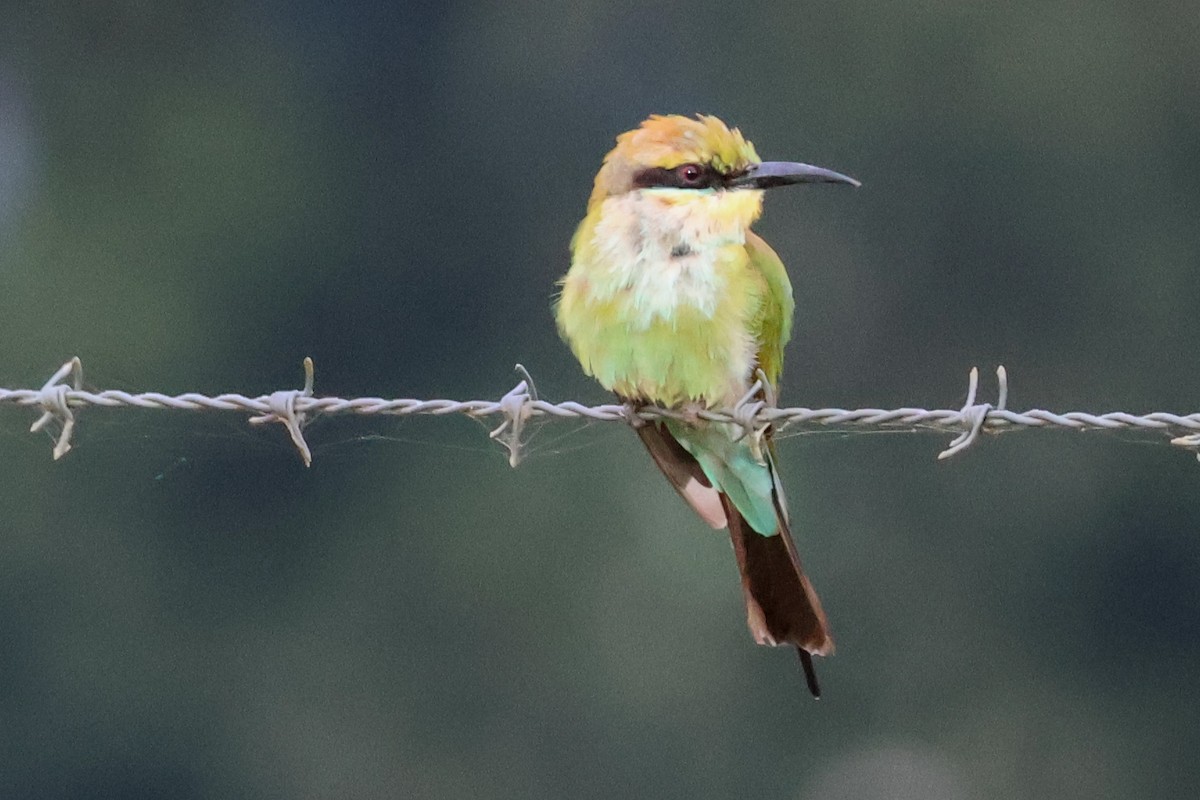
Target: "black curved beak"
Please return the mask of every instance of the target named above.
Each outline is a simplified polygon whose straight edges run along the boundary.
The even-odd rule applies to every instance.
[[[763,162],[750,166],[745,173],[727,179],[726,187],[736,189],[746,188],[753,189],[765,189],[800,183],[840,183],[860,187],[861,183],[852,177],[820,167],[796,162]]]

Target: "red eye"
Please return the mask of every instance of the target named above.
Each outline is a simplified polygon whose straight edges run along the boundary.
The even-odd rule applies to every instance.
[[[703,175],[703,170],[698,164],[685,164],[677,169],[677,174],[684,183],[696,185],[701,182]]]

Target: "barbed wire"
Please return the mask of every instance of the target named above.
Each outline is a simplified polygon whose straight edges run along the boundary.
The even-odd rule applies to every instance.
[[[250,414],[250,424],[280,423],[284,426],[306,466],[311,466],[312,454],[303,434],[303,427],[317,415],[464,415],[475,418],[504,417],[489,435],[506,448],[513,468],[521,462],[528,422],[536,417],[569,418],[639,425],[649,421],[668,419],[731,424],[741,428],[757,447],[767,429],[780,430],[787,428],[925,430],[957,434],[938,457],[949,458],[976,443],[981,434],[1023,429],[1116,430],[1150,431],[1171,436],[1170,444],[1197,452],[1200,459],[1200,413],[1182,415],[1165,412],[1134,414],[1119,411],[1096,414],[1075,411],[1059,413],[1038,409],[1016,412],[1007,409],[1008,379],[1004,366],[997,367],[998,397],[996,404],[977,402],[979,375],[977,367],[970,370],[966,403],[959,409],[929,409],[905,407],[893,409],[777,408],[773,389],[763,373],[732,408],[685,411],[629,404],[586,405],[572,401],[553,403],[539,399],[531,376],[519,363],[516,368],[523,378],[498,400],[399,399],[315,397],[313,359],[304,359],[305,382],[302,389],[282,390],[254,397],[230,392],[212,396],[192,392],[176,395],[153,392],[130,393],[118,390],[89,391],[82,388],[82,362],[76,357],[64,363],[40,389],[0,389],[0,406],[30,407],[42,411],[29,430],[37,432],[56,420],[60,426],[52,453],[56,461],[70,450],[79,410],[84,407],[236,412]]]

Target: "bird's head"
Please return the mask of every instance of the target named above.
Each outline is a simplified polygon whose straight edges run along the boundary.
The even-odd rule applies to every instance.
[[[664,116],[654,115],[645,120],[639,127],[618,136],[616,146],[608,154],[596,178],[589,204],[589,209],[610,197],[647,189],[666,189],[708,193],[725,190],[759,190],[804,182],[832,182],[858,186],[859,182],[845,175],[822,168],[796,162],[763,162],[750,142],[735,128],[730,128],[716,117],[699,115],[694,119],[677,115]]]

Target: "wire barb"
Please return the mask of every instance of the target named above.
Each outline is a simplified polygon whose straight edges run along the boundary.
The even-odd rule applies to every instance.
[[[297,402],[302,398],[312,398],[314,386],[314,363],[312,357],[306,357],[303,362],[305,377],[303,390],[283,390],[272,393],[265,399],[270,410],[248,420],[252,424],[264,424],[274,422],[280,422],[285,426],[306,467],[311,467],[312,459],[311,451],[301,431],[307,420],[307,411],[297,409]]]
[[[1189,449],[1195,451],[1196,458],[1200,462],[1200,433],[1197,433],[1174,438],[1170,440],[1170,444],[1185,449]]]
[[[741,427],[743,431],[738,440],[748,438],[752,455],[759,463],[766,463],[762,452],[763,441],[771,426],[771,422],[762,418],[762,410],[775,407],[776,395],[774,388],[763,370],[759,369],[755,372],[756,380],[747,391],[729,411],[733,423]]]
[[[977,367],[972,367],[969,376],[969,387],[966,401],[960,412],[962,432],[951,442],[949,446],[938,454],[938,460],[944,460],[968,448],[976,442],[981,431],[985,430],[988,419],[993,410],[1003,411],[1006,405],[1008,392],[1007,373],[1003,366],[999,366],[997,370],[998,392],[998,403],[995,407],[989,403],[976,404],[976,399],[979,380],[979,372]]]
[[[75,425],[75,415],[69,404],[68,386],[61,383],[68,375],[72,375],[72,386],[78,392],[82,387],[82,365],[79,357],[73,357],[59,368],[40,389],[36,394],[37,402],[44,411],[30,427],[30,432],[39,432],[54,419],[60,420],[62,426],[52,452],[54,460],[58,460],[71,449],[70,441]]]
[[[524,366],[518,363],[514,369],[524,377],[518,384],[501,398],[498,404],[498,410],[505,415],[505,420],[489,434],[490,438],[498,442],[508,450],[510,467],[515,468],[522,462],[524,444],[523,437],[526,423],[532,414],[532,404],[537,402],[537,391],[532,378]]]
[[[301,431],[314,416],[357,416],[464,415],[478,419],[502,414],[503,422],[490,433],[507,450],[513,467],[521,463],[529,422],[535,417],[582,419],[635,425],[658,420],[679,420],[694,424],[700,421],[735,426],[745,436],[755,436],[760,450],[767,431],[800,428],[829,431],[878,430],[935,431],[957,435],[939,456],[942,460],[972,445],[982,433],[1027,429],[1129,430],[1168,436],[1175,446],[1200,451],[1200,412],[1187,414],[1160,412],[1134,414],[1118,411],[1097,414],[1079,411],[1054,412],[1042,409],[1007,410],[1008,384],[1005,368],[997,368],[998,401],[995,406],[977,403],[978,370],[972,370],[966,404],[960,409],[882,408],[841,409],[837,408],[775,407],[773,387],[762,377],[732,409],[711,409],[687,412],[650,405],[610,404],[590,406],[574,401],[553,403],[539,399],[527,369],[516,367],[524,380],[498,400],[348,398],[313,396],[313,360],[305,359],[305,388],[252,397],[229,392],[213,396],[192,392],[176,395],[153,392],[132,393],[119,390],[86,391],[82,387],[82,367],[78,359],[70,359],[39,389],[0,389],[0,406],[29,407],[42,412],[31,429],[38,432],[57,419],[63,426],[55,440],[54,455],[57,460],[69,450],[79,409],[85,406],[181,411],[230,412],[252,415],[252,423],[279,422],[286,427],[305,464],[311,464],[312,456]]]

